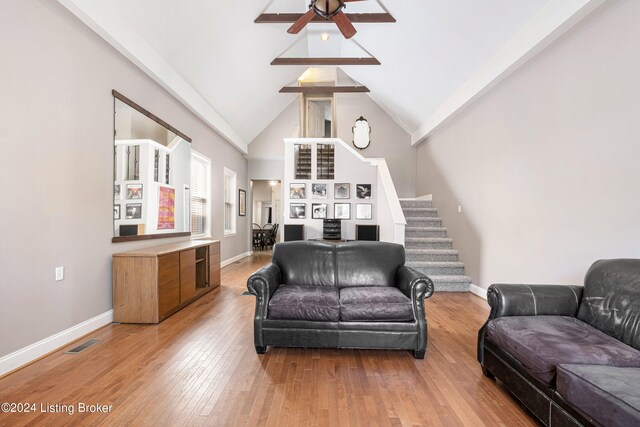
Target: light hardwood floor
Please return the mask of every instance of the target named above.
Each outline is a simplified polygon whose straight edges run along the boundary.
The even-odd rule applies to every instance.
[[[222,288],[207,295],[158,325],[109,325],[82,339],[97,338],[102,342],[77,355],[62,354],[73,344],[0,380],[0,402],[36,403],[38,411],[24,414],[0,414],[0,425],[128,425],[143,426],[251,425],[296,426],[358,425],[367,426],[381,425],[512,426],[536,425],[534,421],[500,385],[484,377],[475,358],[476,334],[489,313],[486,302],[470,294],[437,294],[427,301],[427,317],[429,325],[429,344],[425,360],[415,360],[409,351],[269,349],[266,355],[256,356],[253,345],[253,325],[254,297],[240,295],[246,288],[246,278],[256,269],[270,260],[266,253],[242,260],[222,270]],[[76,411],[80,402],[87,404],[113,405],[110,413],[40,413],[40,404],[74,404]]]

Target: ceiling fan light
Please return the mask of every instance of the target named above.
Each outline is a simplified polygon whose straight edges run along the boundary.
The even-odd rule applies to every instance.
[[[327,33],[325,32],[323,33],[322,33],[320,38],[321,38],[322,41],[328,41],[330,37],[331,36]]]
[[[344,2],[341,0],[312,0],[311,7],[318,15],[327,19],[339,13],[344,6]]]

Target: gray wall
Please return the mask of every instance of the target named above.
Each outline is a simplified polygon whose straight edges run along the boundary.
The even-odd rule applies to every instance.
[[[376,103],[368,96],[361,94],[337,94],[336,110],[337,116],[337,136],[351,145],[353,138],[352,127],[357,119],[361,116],[366,118],[371,128],[371,143],[369,147],[360,151],[363,156],[369,158],[385,158],[397,192],[400,198],[411,198],[415,196],[416,164],[416,147],[411,146],[410,135],[403,129]]]
[[[361,116],[367,118],[372,129],[370,147],[360,152],[365,158],[382,157],[386,158],[399,198],[415,197],[416,149],[410,145],[410,135],[406,132],[366,94],[337,94],[336,111],[337,137],[350,144],[352,140],[352,125]],[[296,98],[260,135],[253,140],[249,146],[250,179],[283,179],[284,142],[283,138],[296,137],[300,127],[299,118],[300,101]]]
[[[112,244],[113,116],[112,89],[116,89],[194,139],[193,148],[210,157],[213,164],[213,237],[222,240],[222,260],[249,251],[247,217],[238,217],[238,235],[223,239],[222,195],[223,165],[238,172],[239,188],[247,188],[247,159],[159,86],[55,2],[30,0],[11,3],[0,15],[0,80],[3,84],[0,120],[0,169],[2,210],[0,267],[3,273],[0,285],[0,357],[110,310],[112,306],[111,283],[111,253],[175,242],[182,239],[167,239],[126,244]],[[65,281],[54,282],[55,266],[65,266]]]
[[[417,196],[433,193],[434,201],[475,284],[484,287],[497,282],[580,284],[590,264],[600,258],[639,257],[640,225],[639,168],[640,150],[640,1],[611,1],[513,75],[491,90],[463,113],[439,130],[418,148]],[[457,214],[457,204],[462,204],[463,213]]]

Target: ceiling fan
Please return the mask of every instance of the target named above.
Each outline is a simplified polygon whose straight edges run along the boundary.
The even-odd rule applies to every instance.
[[[289,34],[298,34],[307,24],[313,20],[316,15],[328,20],[330,19],[334,21],[340,31],[347,40],[355,35],[357,31],[349,19],[344,13],[343,10],[348,2],[362,1],[364,0],[311,0],[309,7],[309,11],[296,21],[287,31]]]

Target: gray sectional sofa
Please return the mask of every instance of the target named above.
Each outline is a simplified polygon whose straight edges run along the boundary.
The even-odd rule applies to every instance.
[[[296,347],[405,349],[412,350],[415,358],[424,358],[427,342],[427,324],[423,300],[433,294],[433,284],[429,278],[405,266],[404,246],[390,243],[362,241],[336,244],[323,242],[300,241],[275,244],[272,263],[254,273],[248,280],[247,287],[256,298],[254,325],[255,350],[260,354],[266,351],[267,346]]]
[[[640,426],[640,260],[633,259],[597,260],[586,274],[584,287],[552,285],[492,285],[488,291],[488,301],[491,307],[489,319],[478,333],[478,359],[486,376],[498,378],[544,425],[559,426],[600,425],[605,426]]]

